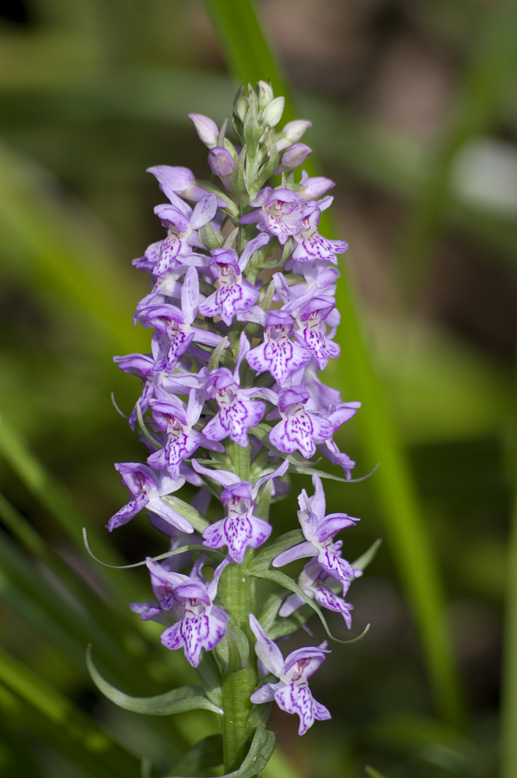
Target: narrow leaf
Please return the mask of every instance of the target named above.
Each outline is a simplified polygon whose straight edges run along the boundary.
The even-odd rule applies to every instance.
[[[290,591],[299,595],[312,609],[318,616],[328,636],[334,641],[343,644],[353,642],[357,639],[347,640],[342,640],[335,637],[331,632],[324,615],[318,604],[314,600],[310,599],[304,591],[287,575],[279,571],[268,570],[257,573],[251,573],[257,577],[272,581],[284,587]]]
[[[382,543],[382,539],[377,539],[370,547],[370,548],[352,563],[352,567],[357,568],[364,571],[368,565],[372,562],[379,548]]]
[[[305,538],[301,529],[297,529],[288,532],[282,535],[270,545],[261,551],[254,559],[250,569],[251,573],[258,573],[264,570],[267,570],[274,558],[284,551],[302,542]]]
[[[275,735],[270,731],[259,725],[256,730],[248,753],[238,770],[226,773],[221,778],[255,778],[263,769],[269,760],[273,752],[275,745]],[[184,776],[174,775],[167,778],[193,778],[190,775]]]
[[[147,715],[164,716],[200,709],[208,710],[222,715],[223,711],[207,699],[201,687],[186,686],[152,697],[134,697],[119,690],[104,679],[97,670],[91,657],[91,647],[89,647],[86,658],[88,669],[93,680],[98,689],[109,699],[118,706],[126,710]]]
[[[168,504],[188,520],[197,531],[201,533],[206,529],[210,522],[205,519],[195,508],[179,498],[172,495],[170,495],[161,499]]]

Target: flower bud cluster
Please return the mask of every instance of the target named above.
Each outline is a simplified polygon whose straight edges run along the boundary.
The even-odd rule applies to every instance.
[[[217,591],[228,565],[245,565],[248,572],[274,530],[269,521],[269,502],[286,494],[288,473],[311,468],[314,492],[299,494],[298,533],[265,566],[272,571],[302,557],[309,560],[266,624],[251,614],[247,632],[256,638],[255,650],[262,666],[279,680],[254,690],[250,700],[257,705],[274,699],[282,709],[299,715],[301,735],[317,720],[331,717],[327,709],[312,698],[307,679],[325,659],[326,644],[294,650],[285,660],[267,631],[309,602],[341,614],[349,628],[351,606],[345,599],[351,581],[362,573],[343,558],[336,534],[358,520],[341,513],[326,515],[322,482],[310,461],[318,452],[343,469],[343,480],[349,480],[354,463],[333,440],[338,428],[355,415],[361,403],[342,401],[339,392],[323,384],[318,374],[340,351],[333,339],[340,319],[336,306],[337,256],[347,250],[346,242],[324,238],[319,231],[320,216],[331,204],[332,180],[296,172],[312,150],[299,141],[311,123],[297,120],[278,130],[285,102],[262,81],[256,89],[241,90],[235,100],[232,122],[238,145],[227,138],[227,122],[220,128],[209,118],[196,113],[190,116],[198,135],[207,148],[212,180],[200,181],[187,168],[162,165],[150,168],[167,200],[153,209],[166,234],[132,264],[149,275],[152,291],[138,303],[134,320],[152,331],[150,352],[114,358],[121,370],[141,378],[142,391],[128,422],[139,430],[149,452],[145,463],[120,463],[115,465],[131,495],[129,502],[109,519],[109,531],[122,526],[145,508],[154,527],[170,539],[171,555],[164,561],[147,560],[155,600],[131,605],[142,619],[155,619],[167,626],[160,639],[168,649],[182,649],[191,665],[198,668],[205,653],[221,646],[231,628],[231,615]],[[196,494],[186,502],[176,494],[187,482]],[[209,557],[215,567],[207,579],[201,572]]]

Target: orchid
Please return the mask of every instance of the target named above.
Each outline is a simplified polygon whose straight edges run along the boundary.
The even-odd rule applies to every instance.
[[[273,566],[278,567],[303,557],[316,556],[320,567],[330,576],[341,582],[344,596],[348,588],[351,580],[361,574],[359,570],[354,569],[351,564],[341,557],[341,541],[333,542],[334,535],[344,528],[354,526],[359,519],[340,513],[325,515],[325,499],[320,476],[314,475],[312,480],[316,491],[310,499],[304,489],[298,497],[299,507],[298,516],[301,527],[306,540],[279,554],[273,561]]]
[[[151,244],[134,266],[150,275],[152,291],[138,303],[134,321],[152,332],[149,353],[114,358],[121,370],[139,377],[143,388],[129,419],[148,447],[146,464],[130,463],[116,465],[132,498],[109,519],[111,531],[148,509],[152,525],[170,545],[162,556],[145,559],[155,600],[130,604],[144,622],[155,620],[165,627],[160,640],[165,650],[182,650],[190,665],[199,670],[204,707],[220,703],[226,772],[236,773],[243,759],[242,748],[260,719],[255,707],[274,700],[284,712],[297,714],[301,736],[317,721],[331,718],[328,709],[313,698],[307,682],[329,653],[325,643],[292,651],[285,659],[270,634],[286,634],[297,610],[306,602],[341,614],[350,629],[352,605],[344,600],[351,582],[363,572],[342,557],[342,542],[334,537],[359,521],[342,512],[327,514],[321,477],[310,459],[319,453],[343,470],[338,479],[347,484],[355,463],[338,448],[333,436],[361,408],[358,401],[343,401],[339,391],[325,385],[318,374],[340,351],[334,340],[340,319],[334,298],[339,278],[336,255],[346,252],[346,242],[324,238],[317,232],[321,213],[332,204],[331,180],[296,172],[311,151],[300,139],[311,123],[299,120],[279,129],[284,103],[264,81],[236,97],[232,121],[239,143],[235,146],[211,118],[195,113],[190,116],[199,137],[208,150],[208,165],[219,183],[199,181],[188,168],[160,165],[150,168],[169,202],[154,209],[167,235]],[[312,469],[314,495],[302,490],[299,496],[298,529],[281,536],[269,509],[289,491],[289,472],[302,472],[304,464]],[[275,594],[261,626],[255,581],[278,585],[284,594]],[[276,569],[305,558],[310,560],[294,580]],[[257,688],[259,667],[277,677]],[[188,497],[179,490],[188,483]],[[280,185],[271,177],[281,174]]]
[[[312,725],[315,719],[324,720],[332,717],[325,706],[315,700],[308,686],[308,679],[322,663],[328,650],[325,642],[319,647],[304,648],[294,651],[284,660],[278,647],[267,635],[252,613],[250,619],[250,626],[256,638],[255,650],[264,667],[280,680],[276,683],[267,683],[254,692],[251,698],[254,703],[260,704],[274,699],[281,708],[289,713],[296,713],[299,717],[298,734],[303,735]]]

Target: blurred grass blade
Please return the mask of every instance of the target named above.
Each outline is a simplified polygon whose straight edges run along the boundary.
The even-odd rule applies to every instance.
[[[511,446],[509,450],[509,469],[510,477],[514,476],[514,499],[512,521],[508,543],[508,550],[506,566],[507,574],[504,641],[503,648],[503,662],[501,686],[502,694],[501,721],[501,778],[514,778],[517,770],[517,614],[517,454],[517,408],[514,408]]]
[[[463,84],[455,98],[455,112],[449,129],[444,136],[435,153],[428,160],[428,176],[409,218],[405,232],[402,237],[398,258],[398,283],[411,300],[417,292],[428,265],[431,250],[447,208],[452,165],[459,150],[476,137],[490,129],[500,110],[503,98],[514,84],[517,59],[517,3],[513,0],[505,0],[496,6],[487,6],[485,10],[485,24],[480,26],[481,36],[469,67],[465,74]]]
[[[373,480],[386,521],[386,527],[402,580],[418,626],[426,657],[431,684],[437,709],[445,719],[457,725],[463,724],[463,708],[458,677],[452,655],[449,636],[444,620],[444,602],[430,541],[422,520],[421,512],[398,436],[389,416],[382,390],[368,355],[349,281],[345,275],[345,283],[338,284],[337,304],[342,317],[339,333],[342,347],[342,364],[346,365],[346,375],[341,376],[351,399],[359,399],[364,403],[358,418],[363,444],[370,460],[382,463]],[[260,79],[270,79],[279,93],[288,94],[281,73],[271,71],[274,61],[259,25],[253,4],[248,0],[205,0],[213,18],[233,74],[237,80],[254,83]],[[243,55],[243,51],[254,52],[248,59]]]
[[[380,461],[381,465],[372,478],[372,487],[376,489],[388,538],[423,645],[436,706],[442,717],[452,724],[461,725],[463,721],[463,705],[459,681],[451,651],[450,638],[445,620],[444,600],[431,542],[422,517],[422,512],[399,437],[392,421],[381,386],[367,353],[364,337],[350,292],[351,280],[347,285],[338,283],[337,306],[341,313],[341,323],[338,334],[342,349],[341,364],[347,366],[341,377],[341,383],[347,387],[347,396],[352,399],[360,398],[363,405],[357,416],[358,437],[370,462]]]
[[[39,566],[26,559],[9,537],[0,531],[0,567],[2,575],[0,593],[8,606],[24,617],[24,621],[32,626],[44,640],[51,644],[72,662],[81,673],[85,674],[84,652],[87,644],[94,641],[102,663],[121,683],[130,684],[133,691],[144,691],[145,679],[139,671],[139,664],[126,652],[119,651],[126,632],[122,629],[116,614],[112,614],[111,624],[101,625],[81,604],[71,597],[71,593],[61,581],[46,577]]]
[[[253,3],[248,0],[205,0],[205,4],[220,40],[224,56],[226,57],[231,74],[246,87],[248,83],[253,85],[259,80],[270,81],[275,94],[289,97],[289,90],[286,82],[281,73],[281,69],[273,50],[269,45],[256,13]],[[287,99],[283,119],[289,121],[295,118],[291,101]]]
[[[131,284],[128,274],[118,272],[111,246],[100,226],[86,209],[66,205],[55,196],[56,185],[50,174],[33,163],[0,145],[0,229],[4,251],[12,260],[4,264],[6,272],[20,274],[33,289],[46,290],[55,298],[66,301],[88,314],[92,329],[92,337],[100,333],[107,334],[105,346],[108,351],[132,351],[141,346],[147,348],[147,338],[141,330],[132,328],[125,301],[137,297],[136,287]]]
[[[32,671],[0,649],[0,682],[14,694],[10,696],[4,692],[0,695],[0,707],[9,714],[9,719],[18,718],[21,724],[26,726],[31,724],[31,713],[40,714],[38,718],[46,724],[45,741],[93,777],[98,778],[126,778],[131,775],[138,775],[138,760],[119,745],[90,717],[77,708],[61,694]],[[30,710],[28,718],[24,713],[24,701]]]
[[[28,490],[48,511],[51,516],[66,534],[76,548],[83,552],[83,546],[81,530],[88,522],[65,487],[50,476],[29,450],[22,439],[8,423],[4,417],[0,414],[0,454],[24,484]],[[135,580],[123,570],[117,570],[115,575],[110,575],[110,579],[117,587],[121,602],[126,608],[128,599],[137,599],[139,595]],[[110,543],[94,528],[90,528],[89,533],[94,539],[95,547],[101,557],[113,564],[124,564],[116,552],[114,544]],[[106,577],[106,572],[99,567],[97,573],[100,578]]]

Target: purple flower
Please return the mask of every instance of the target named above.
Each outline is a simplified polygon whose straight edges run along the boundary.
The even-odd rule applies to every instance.
[[[334,296],[336,291],[336,283],[340,275],[338,269],[329,265],[323,266],[319,263],[298,263],[299,269],[306,279],[306,283],[288,284],[285,275],[281,273],[274,273],[273,280],[275,285],[276,297],[284,303],[283,309],[290,313],[296,312],[306,302],[319,295]]]
[[[248,429],[258,424],[264,415],[267,405],[262,401],[251,400],[253,396],[265,396],[267,390],[257,388],[241,389],[235,376],[228,368],[220,368],[210,373],[206,385],[206,392],[210,398],[215,400],[219,408],[218,413],[208,422],[203,431],[206,437],[210,440],[220,441],[227,437],[241,446],[246,447],[248,443]]]
[[[326,571],[321,568],[317,560],[313,559],[305,565],[298,579],[298,585],[308,597],[316,600],[322,607],[335,612],[341,613],[348,629],[351,629],[351,613],[353,606],[337,595],[326,582],[333,580]],[[307,602],[299,595],[295,593],[287,597],[279,611],[280,617],[287,617]]]
[[[258,229],[276,236],[283,246],[291,236],[297,235],[301,231],[303,219],[309,215],[317,205],[309,203],[296,193],[288,189],[272,189],[268,187],[260,191],[259,195],[249,204],[260,209],[247,214],[240,219],[240,223],[247,224],[258,222]]]
[[[107,527],[110,531],[126,523],[138,513],[142,508],[146,507],[183,532],[192,533],[193,529],[189,522],[180,514],[164,502],[162,498],[178,490],[185,482],[185,477],[174,479],[166,472],[155,473],[150,467],[137,463],[119,463],[114,465],[121,475],[124,483],[129,489],[133,499],[110,518]]]
[[[255,647],[256,654],[266,669],[280,680],[275,683],[266,683],[251,695],[250,699],[255,705],[275,700],[282,710],[299,716],[298,734],[303,735],[312,725],[315,719],[322,720],[330,719],[331,715],[326,707],[314,699],[308,685],[308,680],[323,662],[328,651],[325,642],[318,647],[307,647],[292,651],[284,661],[279,648],[267,635],[253,614],[249,614],[250,626],[257,640]]]
[[[137,407],[139,407],[143,415],[149,407],[151,399],[153,395],[155,381],[157,376],[160,372],[160,366],[153,357],[152,355],[130,354],[123,356],[117,356],[112,359],[123,372],[138,376],[143,381],[143,389],[141,394],[129,419],[130,428],[133,429],[137,421]]]
[[[341,403],[341,396],[339,391],[322,383],[319,379],[315,363],[311,362],[302,370],[292,376],[291,380],[293,384],[302,384],[309,393],[309,400],[307,404],[309,409],[321,411],[326,414],[330,406],[335,407]]]
[[[214,573],[213,580],[209,584],[201,574],[204,556],[200,556],[194,566],[190,576],[170,571],[149,559],[145,560],[154,580],[154,587],[159,583],[171,599],[171,603],[180,607],[182,614],[181,619],[163,632],[160,639],[164,646],[172,650],[183,648],[186,658],[193,667],[199,666],[202,649],[212,650],[221,640],[225,636],[229,615],[213,603],[217,590],[218,580],[227,562],[221,563]]]
[[[335,358],[339,356],[340,350],[339,346],[330,339],[339,321],[339,315],[332,317],[335,312],[335,301],[327,296],[319,296],[307,301],[299,308],[297,318],[300,329],[296,332],[296,338],[316,359],[319,369],[323,370],[326,366],[329,358]],[[331,336],[326,336],[326,329],[327,319],[333,328]]]
[[[292,255],[292,259],[299,262],[312,262],[316,260],[330,261],[334,264],[338,264],[335,254],[342,254],[348,249],[348,245],[345,241],[331,240],[322,237],[318,232],[318,225],[321,214],[320,209],[316,209],[302,220],[299,232],[294,235],[297,245]]]
[[[313,456],[316,451],[316,444],[331,438],[335,430],[334,424],[318,412],[306,410],[305,405],[309,399],[309,394],[303,385],[297,385],[280,391],[278,397],[278,408],[282,420],[269,432],[269,440],[277,449],[285,453],[293,453],[296,449],[307,459]]]
[[[167,337],[168,343],[167,353],[162,360],[161,369],[167,372],[171,372],[179,357],[185,353],[193,341],[214,347],[222,340],[222,336],[192,326],[196,316],[200,300],[198,273],[194,267],[189,267],[186,273],[181,290],[181,309],[173,305],[167,304],[150,304],[139,307],[139,317],[143,325],[153,327]]]
[[[271,534],[272,528],[268,522],[254,515],[253,510],[257,507],[253,501],[252,488],[250,482],[243,482],[228,486],[220,495],[221,502],[226,507],[228,512],[226,518],[216,522],[203,531],[203,540],[208,547],[215,548],[226,546],[233,561],[242,565],[247,548],[257,548],[265,542]]]
[[[130,604],[131,610],[139,615],[141,620],[162,619],[164,614],[173,615],[180,619],[182,611],[176,606],[176,601],[174,595],[174,585],[178,583],[172,577],[166,578],[161,574],[165,569],[170,573],[176,572],[176,567],[178,556],[172,556],[167,558],[158,565],[153,562],[151,566],[148,564],[153,592],[156,598],[157,602],[149,601],[143,603],[135,602]],[[186,536],[181,533],[171,545],[171,550],[176,547],[182,544],[180,540]],[[181,554],[183,557],[192,555]],[[160,574],[158,576],[156,570],[159,570]]]
[[[289,314],[281,310],[267,312],[265,318],[264,341],[259,345],[247,353],[246,358],[250,366],[258,373],[269,371],[277,383],[281,386],[292,372],[306,365],[311,359],[311,352],[289,339],[294,329],[293,319]]]
[[[243,253],[239,259],[235,251],[228,249],[216,249],[211,252],[212,258],[210,269],[219,284],[217,290],[199,305],[199,311],[202,315],[211,317],[219,316],[227,326],[230,326],[236,314],[245,312],[255,304],[259,297],[259,291],[250,283],[242,278],[242,274],[252,254],[259,248],[265,245],[270,238],[265,235],[260,235],[248,243]]]
[[[220,178],[227,189],[229,189],[228,178],[233,171],[235,166],[233,158],[229,151],[225,148],[217,146],[212,148],[208,156],[208,163],[213,173]]]
[[[147,169],[159,182],[160,188],[169,199],[173,202],[176,196],[180,195],[189,200],[197,202],[206,197],[207,192],[196,184],[196,180],[194,174],[187,168],[176,166],[159,165]],[[218,201],[218,207],[224,207],[225,203],[222,201]]]
[[[342,467],[345,477],[347,481],[351,480],[351,471],[355,466],[355,461],[350,458],[346,453],[340,451],[336,443],[332,439],[319,444],[321,450],[329,460],[329,461],[338,466]]]
[[[170,204],[156,206],[154,211],[168,230],[167,237],[163,240],[159,248],[157,260],[152,268],[153,275],[162,276],[171,269],[185,263],[189,256],[193,253],[191,247],[203,248],[196,231],[214,218],[217,208],[217,197],[213,194],[207,194],[202,200],[197,203],[193,210],[178,198],[174,198],[181,207]]]
[[[267,481],[284,475],[288,468],[289,463],[285,461],[273,472],[259,479],[253,488],[251,482],[240,482],[238,478],[234,473],[223,470],[211,470],[200,465],[195,460],[192,465],[196,471],[211,478],[226,487],[220,495],[220,499],[223,505],[227,507],[228,512],[226,518],[215,522],[203,531],[203,540],[207,546],[213,548],[228,547],[229,554],[233,561],[242,565],[247,548],[257,548],[269,538],[272,528],[268,522],[254,515],[253,511],[257,507],[254,501],[257,496],[260,487]]]
[[[354,525],[359,520],[342,513],[336,513],[325,516],[325,498],[320,476],[314,475],[312,479],[316,491],[310,499],[304,489],[298,497],[299,506],[298,517],[306,541],[287,550],[278,555],[272,563],[274,567],[280,567],[303,557],[316,557],[321,568],[333,578],[341,582],[344,596],[349,589],[350,581],[362,573],[341,557],[341,541],[334,542],[333,538],[336,533],[345,528]]]
[[[223,448],[220,444],[207,440],[203,433],[193,429],[201,414],[202,406],[198,399],[198,393],[193,388],[190,393],[188,406],[175,396],[160,391],[158,399],[151,400],[153,418],[159,427],[165,432],[167,437],[164,448],[152,454],[146,461],[153,467],[166,468],[173,479],[180,476],[180,466],[185,459],[190,458],[200,445],[222,452]]]

